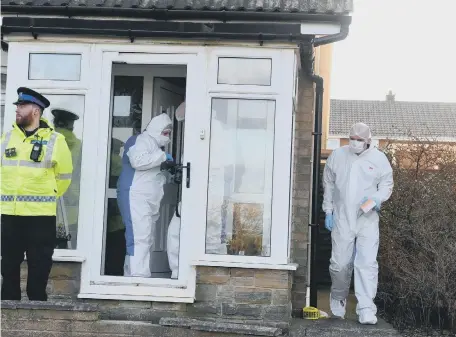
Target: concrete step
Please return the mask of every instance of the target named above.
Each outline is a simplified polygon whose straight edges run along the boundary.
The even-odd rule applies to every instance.
[[[240,337],[263,336],[276,336],[283,335],[282,328],[245,324],[202,320],[190,318],[162,317],[159,322],[128,320],[108,320],[102,319],[98,306],[90,304],[69,301],[49,302],[1,301],[2,322],[1,329],[1,336],[42,337],[40,336],[59,337],[76,336],[80,337],[107,336],[119,337],[124,336],[173,337]]]
[[[84,303],[67,301],[54,301],[50,302],[30,301],[3,301],[1,303],[1,310],[2,320],[23,320],[46,319],[89,321],[97,321],[100,317],[98,306]]]
[[[391,325],[380,319],[376,325],[361,325],[356,320],[350,319],[346,319],[326,318],[328,319],[312,320],[303,320],[305,319],[294,320],[291,326],[289,336],[292,337],[367,337],[399,337],[400,335]]]
[[[232,333],[217,331],[206,325],[201,325],[197,327],[204,330],[198,330],[190,328],[180,328],[164,326],[146,322],[128,321],[108,321],[104,320],[88,322],[65,320],[40,319],[35,321],[27,320],[18,320],[14,321],[10,320],[2,321],[1,334],[2,337],[61,337],[74,336],[83,337],[102,336],[125,337],[129,336],[166,337],[241,337],[264,336],[264,334],[259,335],[254,332],[246,334]],[[219,329],[224,327],[218,327]]]

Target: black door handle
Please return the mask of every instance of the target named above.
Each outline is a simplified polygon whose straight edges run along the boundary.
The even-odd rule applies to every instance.
[[[186,187],[188,188],[190,187],[191,171],[191,166],[190,162],[187,162],[187,166],[182,167],[185,168],[186,168]]]

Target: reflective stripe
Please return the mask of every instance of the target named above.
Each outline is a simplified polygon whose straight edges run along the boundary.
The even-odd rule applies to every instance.
[[[2,166],[17,166],[19,161],[18,160],[14,160],[4,159],[2,161]]]
[[[2,166],[17,166],[19,163],[19,167],[23,167],[40,168],[52,168],[52,163],[50,162],[36,162],[23,160],[17,161],[19,160],[14,160],[4,159],[2,163]]]
[[[72,178],[72,174],[58,174],[56,178],[60,180],[70,180]]]
[[[4,202],[10,202],[14,201],[14,196],[10,195],[1,195],[1,201]]]
[[[16,197],[16,201],[21,202],[54,202],[56,201],[56,197],[54,196],[38,196],[22,195]]]
[[[3,163],[3,157],[6,149],[10,140],[12,133],[12,131],[8,131],[10,132],[7,132],[3,141],[1,144],[1,154],[0,152],[1,160],[2,165]]]
[[[5,151],[11,137],[12,133],[12,131],[10,131],[6,133],[4,141],[1,144],[1,154],[3,155]]]
[[[55,202],[57,197],[53,196],[39,196],[21,195],[23,196],[18,196],[16,197],[16,201],[21,202]],[[6,202],[10,202],[14,201],[14,196],[12,195],[1,195],[1,201]]]
[[[52,159],[52,156],[55,143],[57,137],[57,133],[53,132],[47,145],[46,156],[45,154],[44,162],[48,162],[50,163]]]

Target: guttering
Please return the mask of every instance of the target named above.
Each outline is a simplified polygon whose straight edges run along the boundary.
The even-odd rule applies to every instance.
[[[261,44],[267,41],[277,41],[298,43],[311,40],[313,36],[301,34],[301,24],[269,23],[240,23],[236,24],[224,23],[213,23],[209,24],[186,22],[145,21],[141,22],[121,20],[92,20],[72,18],[43,18],[17,17],[4,17],[2,30],[3,34],[22,33],[29,33],[35,38],[42,34],[104,36],[127,37],[132,43],[136,38],[189,39],[198,39],[207,40],[214,39],[237,40],[257,41]]]
[[[308,74],[316,86],[315,103],[315,110],[313,138],[312,181],[311,214],[310,233],[310,237],[309,241],[310,245],[310,270],[308,270],[310,278],[310,306],[317,307],[318,288],[317,257],[318,247],[319,225],[319,218],[320,212],[319,207],[320,185],[321,149],[322,125],[323,98],[324,88],[324,79],[314,74],[313,63],[307,67]],[[349,30],[349,24],[341,25],[341,30],[339,33],[320,37],[313,39],[313,48],[343,40],[348,36]]]
[[[226,33],[204,32],[179,32],[159,31],[137,30],[100,29],[82,28],[47,27],[16,27],[2,26],[5,33],[13,32],[18,33],[30,33],[36,38],[41,34],[77,35],[84,35],[91,36],[95,35],[102,36],[128,37],[132,43],[137,38],[162,38],[166,39],[175,38],[182,39],[205,40],[222,39],[229,40],[258,41],[260,45],[264,42],[269,41],[292,42],[300,42],[306,39],[305,36],[293,34],[284,34],[240,33]]]
[[[282,12],[275,10],[270,11],[262,10],[248,11],[219,9],[221,10],[201,9],[193,9],[190,7],[182,9],[132,8],[104,7],[74,6],[55,6],[1,5],[3,16],[7,13],[29,15],[35,16],[42,15],[55,15],[69,17],[79,16],[83,17],[90,16],[112,17],[123,18],[144,18],[158,20],[212,20],[224,22],[233,21],[254,21],[285,22],[289,23],[296,22],[337,22],[343,25],[350,24],[352,18],[344,13],[338,14],[316,14],[293,12]]]

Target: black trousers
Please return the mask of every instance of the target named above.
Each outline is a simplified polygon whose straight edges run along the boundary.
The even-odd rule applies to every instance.
[[[107,233],[106,245],[105,258],[105,275],[120,276],[124,276],[124,262],[126,253],[126,249],[125,230],[120,230],[116,231]]]
[[[29,300],[42,301],[47,301],[46,287],[52,266],[52,257],[55,245],[56,231],[56,216],[12,216],[1,214],[1,252],[2,256],[1,267],[1,272],[3,279],[1,290],[1,298],[4,300],[21,300],[20,275],[20,266],[24,259],[24,252],[26,253],[28,266],[27,293]]]

